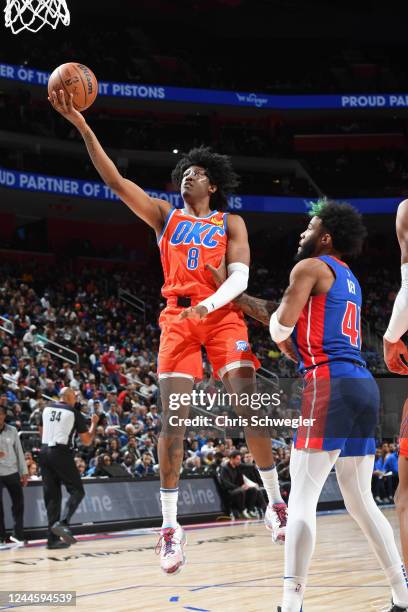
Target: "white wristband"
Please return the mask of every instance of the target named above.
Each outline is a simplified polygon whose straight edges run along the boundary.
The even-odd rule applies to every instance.
[[[228,265],[227,269],[228,277],[215,293],[210,296],[198,304],[198,306],[205,306],[209,313],[227,304],[233,300],[239,295],[246,290],[248,285],[249,271],[249,267],[241,262],[236,262]]]
[[[401,278],[402,280],[400,289],[395,300],[391,317],[386,333],[384,334],[384,338],[391,343],[396,343],[408,329],[408,263],[406,263],[401,266]]]
[[[276,312],[274,312],[271,317],[270,322],[269,328],[272,339],[275,343],[279,343],[284,341],[290,336],[293,331],[294,327],[289,327],[281,325],[278,320]]]

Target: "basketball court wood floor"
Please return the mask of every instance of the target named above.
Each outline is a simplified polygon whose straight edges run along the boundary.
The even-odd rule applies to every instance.
[[[125,612],[129,611],[177,612],[186,610],[204,612],[275,612],[281,597],[284,547],[272,545],[269,534],[260,522],[188,529],[187,563],[180,574],[170,578],[160,572],[154,549],[158,537],[147,530],[80,541],[69,549],[61,551],[47,551],[43,545],[11,550],[0,550],[0,590],[75,590],[77,594],[77,606],[66,610]],[[311,567],[304,608],[305,612],[349,611],[357,612],[382,610],[389,602],[389,589],[376,560],[360,530],[346,514],[318,516],[317,544]],[[385,514],[392,524],[398,539],[396,510],[386,509]],[[22,610],[57,610],[53,608],[24,606]]]

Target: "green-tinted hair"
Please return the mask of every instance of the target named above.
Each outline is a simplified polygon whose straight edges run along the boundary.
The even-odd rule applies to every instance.
[[[367,231],[364,225],[362,216],[357,209],[348,203],[344,202],[338,202],[323,198],[308,204],[309,210],[309,215],[317,217],[321,219],[323,229],[331,235],[334,249],[342,255],[347,256],[356,256],[361,252],[364,241],[367,235]]]
[[[319,214],[329,201],[326,197],[322,197],[315,201],[311,201],[307,202],[308,214],[312,217],[316,216],[320,216]]]

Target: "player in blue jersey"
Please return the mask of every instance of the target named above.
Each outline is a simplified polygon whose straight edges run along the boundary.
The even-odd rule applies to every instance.
[[[360,315],[361,311],[361,290],[357,280],[342,258],[360,254],[366,233],[360,213],[350,205],[324,201],[315,205],[307,229],[302,233],[294,267],[290,275],[290,283],[279,305],[244,294],[238,301],[244,312],[270,326],[271,338],[290,356],[296,360],[304,377],[304,389],[302,401],[302,417],[315,420],[312,426],[299,428],[292,450],[290,463],[291,481],[285,548],[285,567],[282,612],[297,612],[301,610],[309,567],[315,545],[316,531],[316,507],[323,486],[332,468],[336,463],[336,474],[347,510],[359,525],[371,545],[391,587],[393,600],[389,612],[408,611],[408,593],[405,570],[396,546],[391,526],[374,502],[371,486],[375,449],[374,431],[378,421],[379,403],[378,388],[361,355]]]

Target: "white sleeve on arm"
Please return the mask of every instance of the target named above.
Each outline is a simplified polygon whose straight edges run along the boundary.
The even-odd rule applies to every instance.
[[[408,263],[406,263],[401,266],[401,278],[402,280],[400,289],[395,300],[391,317],[386,333],[384,334],[384,338],[391,343],[396,343],[408,329]]]
[[[218,309],[232,301],[239,295],[245,291],[248,285],[249,273],[249,267],[241,262],[236,262],[228,265],[227,267],[228,277],[215,293],[199,303],[198,306],[205,306],[210,313],[217,309]]]
[[[289,327],[281,325],[279,322],[276,312],[274,312],[271,317],[269,327],[272,340],[276,343],[282,342],[290,336],[293,331],[294,327]]]

